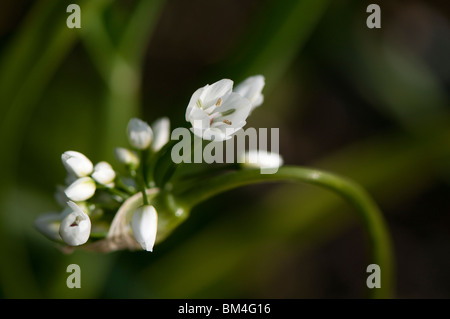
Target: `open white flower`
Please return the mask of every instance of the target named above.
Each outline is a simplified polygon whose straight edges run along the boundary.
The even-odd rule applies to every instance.
[[[170,121],[167,117],[163,117],[163,118],[158,119],[153,123],[152,124],[152,128],[154,137],[150,147],[155,152],[159,150],[169,141],[170,137]]]
[[[91,230],[91,222],[88,215],[76,204],[70,201],[66,204],[70,207],[71,211],[62,219],[59,230],[59,234],[65,243],[71,246],[78,246],[83,244],[87,242],[89,238]]]
[[[147,149],[151,142],[153,137],[153,133],[151,127],[145,122],[137,118],[133,118],[129,121],[127,129],[128,138],[131,145],[135,148],[141,150]]]
[[[73,151],[66,151],[61,155],[62,162],[64,166],[69,174],[78,177],[82,177],[87,176],[91,174],[93,170],[93,165],[91,161],[83,154],[79,152]]]
[[[248,99],[249,99],[252,104],[252,110],[262,104],[264,100],[264,97],[261,92],[265,84],[265,79],[263,75],[259,75],[249,77],[234,88],[234,92],[235,92]]]
[[[278,153],[270,152],[263,150],[251,150],[241,154],[238,159],[238,161],[243,167],[252,168],[261,168],[261,174],[273,174],[277,172],[279,167],[283,165],[283,161],[282,157]]]
[[[94,195],[96,188],[95,182],[92,178],[88,177],[82,177],[73,182],[72,184],[67,187],[64,193],[70,199],[74,201],[82,201],[86,200],[90,198]]]
[[[186,111],[186,121],[191,122],[192,126],[191,131],[196,135],[207,140],[222,141],[231,138],[233,134],[244,126],[251,109],[251,101],[237,93],[232,92],[233,81],[227,79],[223,79],[213,84],[204,86],[196,91],[191,98]]]
[[[131,224],[134,236],[137,242],[141,245],[144,250],[152,252],[156,238],[158,218],[156,210],[153,206],[149,205],[143,205],[134,212],[132,217]]]
[[[106,185],[110,185],[114,180],[116,176],[115,172],[109,163],[105,161],[104,161],[97,163],[94,167],[94,171],[91,176],[94,180],[100,184]]]

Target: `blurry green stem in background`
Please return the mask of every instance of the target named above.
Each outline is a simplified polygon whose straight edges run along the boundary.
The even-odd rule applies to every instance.
[[[272,181],[296,181],[321,186],[335,192],[354,205],[358,212],[369,237],[369,243],[371,252],[370,263],[379,265],[381,269],[381,287],[372,289],[372,296],[375,298],[388,298],[392,297],[394,288],[393,279],[394,266],[392,249],[390,237],[383,217],[377,205],[362,187],[352,181],[334,174],[314,169],[290,166],[279,168],[278,172],[274,174],[260,174],[259,169],[245,170],[222,175],[214,177],[199,184],[194,188],[181,193],[177,197],[181,204],[187,207],[193,207],[201,202],[206,200],[215,195],[234,188],[251,184]]]

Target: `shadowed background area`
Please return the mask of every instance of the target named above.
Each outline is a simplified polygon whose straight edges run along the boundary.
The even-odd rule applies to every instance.
[[[226,77],[238,83],[250,75],[262,74],[266,77],[265,102],[249,116],[247,127],[280,129],[280,151],[286,164],[316,167],[344,175],[360,183],[371,193],[386,217],[393,240],[396,262],[397,298],[450,298],[450,201],[450,132],[449,101],[450,73],[450,13],[447,1],[276,0],[218,1],[195,0],[111,1],[17,1],[7,0],[0,3],[0,147],[1,151],[0,226],[0,297],[9,298],[364,298],[368,249],[361,226],[352,208],[335,195],[316,187],[288,184],[271,184],[245,187],[218,196],[194,208],[189,219],[151,253],[125,251],[99,255],[78,250],[68,256],[35,230],[32,222],[41,213],[59,210],[53,196],[57,184],[64,182],[65,172],[59,156],[66,150],[79,150],[95,162],[107,160],[117,167],[112,148],[126,145],[126,123],[135,115],[151,123],[158,117],[169,116],[173,127],[186,126],[184,112],[194,90]],[[67,7],[71,3],[80,4],[82,29],[67,29]],[[366,7],[372,2],[381,6],[381,29],[368,29]],[[66,267],[73,262],[81,266],[81,289],[68,289]]]

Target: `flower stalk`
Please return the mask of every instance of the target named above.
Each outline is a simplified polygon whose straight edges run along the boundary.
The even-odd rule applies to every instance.
[[[218,194],[238,187],[265,182],[286,181],[300,182],[323,187],[336,193],[355,207],[368,237],[370,256],[369,264],[378,264],[382,270],[381,281],[381,287],[371,291],[373,298],[391,298],[394,287],[393,279],[394,271],[393,253],[390,236],[384,219],[377,205],[363,188],[354,182],[338,175],[315,169],[291,166],[279,167],[278,173],[272,174],[261,174],[258,169],[243,170],[217,176],[197,183],[195,188],[182,191],[175,196],[183,206],[192,207]]]

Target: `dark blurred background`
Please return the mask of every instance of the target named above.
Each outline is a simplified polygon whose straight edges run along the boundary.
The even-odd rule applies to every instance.
[[[59,154],[70,149],[81,151],[94,161],[109,160],[115,165],[113,146],[126,146],[125,128],[129,118],[137,115],[150,122],[161,116],[169,116],[173,127],[185,126],[184,112],[191,95],[197,88],[226,77],[238,82],[255,73],[266,76],[265,101],[248,119],[248,127],[280,127],[280,150],[286,164],[311,166],[342,174],[360,183],[371,193],[385,215],[393,240],[396,262],[397,298],[450,298],[450,132],[449,101],[450,73],[450,30],[448,1],[275,0],[217,1],[196,0],[114,1],[43,1],[7,0],[0,2],[0,106],[1,110],[0,297],[10,298],[365,298],[367,247],[362,228],[351,207],[326,190],[304,185],[282,184],[251,186],[225,193],[195,207],[190,218],[151,253],[122,251],[103,255],[79,251],[66,255],[33,228],[33,221],[39,214],[59,209],[53,197],[56,185],[64,180],[65,172]],[[81,5],[82,29],[66,28],[66,7],[72,2]],[[66,288],[66,266],[72,263],[81,265],[82,289]],[[381,29],[368,29],[366,8],[371,2],[381,6]]]

